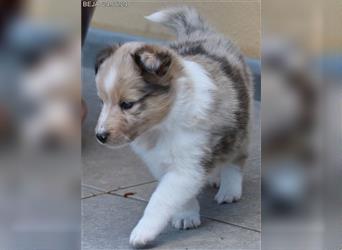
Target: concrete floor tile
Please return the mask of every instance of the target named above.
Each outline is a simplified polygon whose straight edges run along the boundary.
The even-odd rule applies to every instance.
[[[258,179],[253,179],[244,184],[244,191],[242,198],[239,202],[228,204],[217,204],[214,198],[216,194],[217,190],[216,188],[206,188],[199,197],[199,199],[201,206],[201,215],[221,221],[238,225],[256,230],[260,230],[261,224],[260,183]]]
[[[251,249],[260,250],[261,234],[256,232],[213,221],[208,219],[201,218],[202,224],[199,228],[192,230],[179,231],[169,226],[165,233],[161,234],[160,236],[152,246],[157,245],[156,249],[184,249],[188,250],[192,249],[196,250],[201,249],[223,249],[230,250],[245,249],[243,250]]]
[[[99,188],[102,190],[108,191],[117,189],[121,187],[125,187],[148,182],[154,180],[143,163],[131,152],[129,148],[125,148],[116,150],[110,149],[100,145],[95,141],[90,146],[88,143],[88,149],[82,152],[83,170],[83,184],[90,185]]]
[[[127,198],[110,195],[105,194],[83,200],[83,215],[82,250],[132,249],[128,244],[129,234],[142,215],[146,203]],[[181,231],[174,229],[170,226],[149,246],[155,249],[250,249],[259,249],[260,241],[260,233],[221,223],[206,219],[202,219],[202,224],[198,229],[194,230]]]
[[[144,203],[111,195],[106,194],[82,200],[82,249],[96,250],[107,249],[128,249],[128,241],[129,233],[133,228],[135,224],[138,220],[146,204]]]

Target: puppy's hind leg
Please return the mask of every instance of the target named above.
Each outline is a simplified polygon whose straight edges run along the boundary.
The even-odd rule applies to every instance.
[[[241,199],[242,193],[242,185],[243,179],[242,170],[242,166],[236,164],[230,163],[226,163],[226,165],[222,166],[221,165],[220,180],[220,186],[218,191],[215,197],[215,199],[219,204],[226,203],[230,203],[235,202]]]

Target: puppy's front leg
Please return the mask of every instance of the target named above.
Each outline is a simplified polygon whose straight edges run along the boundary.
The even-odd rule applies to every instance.
[[[188,201],[196,196],[199,192],[204,183],[204,174],[197,171],[172,171],[165,174],[156,190],[153,194],[144,212],[143,216],[132,232],[130,238],[130,243],[134,246],[142,246],[151,241],[164,229],[174,214],[178,212]]]

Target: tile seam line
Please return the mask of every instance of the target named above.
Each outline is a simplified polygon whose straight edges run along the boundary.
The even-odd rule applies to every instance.
[[[89,196],[81,197],[81,200],[89,199],[90,198],[95,197],[95,195],[87,195]]]
[[[117,188],[112,190],[106,191],[108,193],[115,192],[126,189],[134,187],[138,187],[143,185],[150,184],[158,181],[152,180],[154,181],[149,181],[137,184],[135,184],[127,186],[121,186]]]
[[[127,186],[121,186],[115,189],[111,189],[107,191],[103,189],[96,187],[92,185],[87,184],[83,184],[80,186],[84,187],[94,189],[97,191],[101,192],[102,193],[108,193],[115,192],[121,190],[144,185],[156,182],[158,181],[152,180],[154,181],[142,182],[144,183],[135,184]]]
[[[240,227],[239,228],[251,231],[259,233],[261,233],[261,230],[256,230],[258,229],[251,228],[241,225],[229,222],[223,221],[209,217],[202,215],[200,216],[202,217],[219,223],[225,224],[236,227]]]
[[[129,197],[124,197],[124,195],[122,195],[115,193],[115,192],[133,187],[137,187],[143,185],[153,183],[157,181],[151,181],[149,182],[144,183],[133,185],[134,186],[120,187],[120,188],[108,191],[104,191],[99,189],[93,188],[92,186],[86,185],[82,185],[82,187],[85,187],[94,189],[97,191],[99,191],[99,193],[94,194],[83,197],[81,197],[81,200],[83,200],[91,198],[96,197],[107,194],[117,196],[123,198],[127,198],[132,199],[137,201],[141,201],[145,203],[147,203],[148,202],[142,199],[140,199]]]

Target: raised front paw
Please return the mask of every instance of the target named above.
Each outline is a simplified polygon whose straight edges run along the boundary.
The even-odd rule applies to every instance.
[[[142,225],[143,224],[139,222],[137,226],[135,227],[131,233],[129,242],[132,246],[137,248],[142,247],[149,243],[150,242],[155,239],[156,235],[154,231],[147,228]]]

